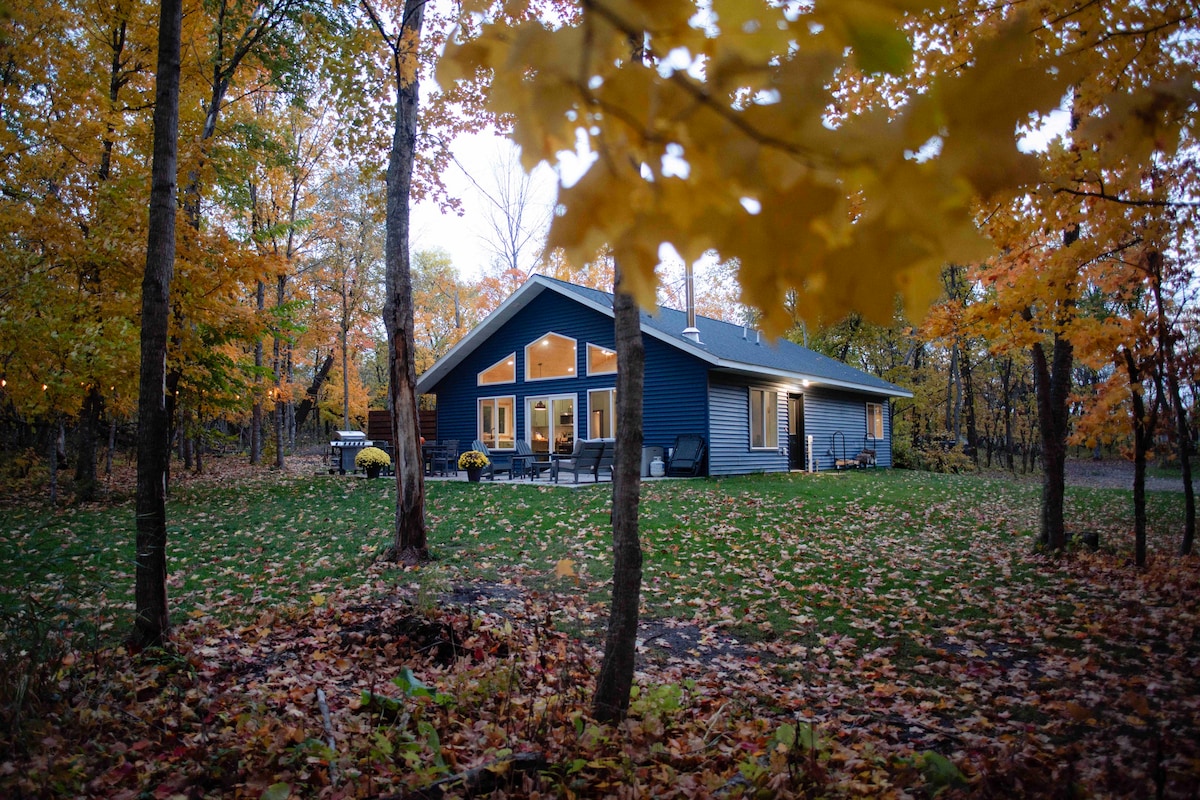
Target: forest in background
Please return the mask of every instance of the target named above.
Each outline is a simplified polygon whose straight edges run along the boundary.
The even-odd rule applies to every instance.
[[[242,3],[227,0],[188,5],[181,90],[179,259],[173,286],[169,376],[178,469],[203,470],[205,453],[234,451],[254,463],[274,463],[342,427],[364,428],[367,409],[384,406],[387,342],[380,321],[384,240],[384,167],[390,131],[385,56],[355,7],[307,0]],[[920,322],[906,321],[899,308],[890,326],[861,318],[817,319],[794,291],[785,295],[792,322],[787,337],[913,390],[915,398],[896,402],[894,434],[898,464],[940,470],[995,466],[1022,472],[1038,469],[1038,380],[1068,389],[1070,442],[1100,455],[1131,456],[1136,445],[1167,464],[1195,447],[1200,356],[1196,293],[1194,109],[1164,127],[1148,155],[1119,130],[1079,128],[1083,105],[1100,102],[1080,88],[1071,129],[1052,138],[1038,154],[1047,173],[1070,174],[1057,189],[978,211],[978,227],[1000,245],[1000,254],[984,262],[943,268],[940,298]],[[140,281],[146,237],[156,4],[137,0],[13,5],[0,31],[3,60],[0,147],[0,476],[5,484],[88,500],[97,498],[114,454],[131,453],[136,421]],[[612,256],[579,265],[546,244],[550,213],[532,200],[527,177],[505,165],[476,181],[492,207],[489,265],[457,265],[436,249],[416,254],[413,271],[419,374],[535,272],[607,290],[612,288]],[[475,80],[424,88],[415,192],[454,214],[459,203],[440,186],[455,134],[507,125],[484,106],[486,74]],[[1103,39],[1108,74],[1188,86],[1184,66],[1195,53],[1194,16],[1169,6],[1138,9],[1127,33]],[[707,260],[699,278],[699,313],[756,326],[759,313],[740,304],[742,264]],[[841,113],[867,108],[896,87],[865,78],[846,85]],[[454,24],[452,10],[432,17],[423,65],[431,64]],[[682,266],[663,266],[659,302],[681,306]],[[915,56],[932,70],[948,57],[933,43],[965,33],[932,27],[929,49]],[[1086,142],[1083,132],[1145,157],[1114,161]]]

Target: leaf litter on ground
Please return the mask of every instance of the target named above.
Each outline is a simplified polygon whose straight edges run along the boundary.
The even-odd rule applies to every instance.
[[[131,611],[131,509],[15,510],[0,533],[6,667],[36,691],[19,698],[6,680],[5,709],[23,709],[2,740],[0,790],[13,797],[462,797],[476,790],[509,797],[879,797],[1044,795],[1067,787],[1083,796],[1189,796],[1200,772],[1200,649],[1196,634],[1197,560],[1172,556],[1181,503],[1171,495],[1152,494],[1153,561],[1140,572],[1128,564],[1128,492],[1071,490],[1071,519],[1101,532],[1105,548],[1052,558],[1035,554],[1036,488],[976,477],[875,473],[659,482],[642,490],[643,604],[635,692],[627,722],[615,729],[591,721],[589,702],[603,642],[611,568],[607,486],[570,491],[518,485],[429,484],[432,564],[404,571],[374,560],[387,541],[391,496],[387,483],[297,476],[191,485],[172,502],[172,603],[177,623],[169,652],[133,654],[118,643]]]

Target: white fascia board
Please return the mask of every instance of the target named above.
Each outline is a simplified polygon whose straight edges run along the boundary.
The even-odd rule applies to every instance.
[[[471,353],[478,345],[483,343],[494,329],[504,324],[548,286],[535,276],[528,280],[458,342],[431,367],[417,379],[416,390],[418,394],[425,393],[442,379]]]
[[[861,393],[904,398],[913,398],[913,393],[900,389],[890,389],[853,382],[827,378],[821,376],[763,367],[741,362],[718,360],[717,368],[742,374],[779,378],[803,384],[806,380],[811,386],[846,389]]]

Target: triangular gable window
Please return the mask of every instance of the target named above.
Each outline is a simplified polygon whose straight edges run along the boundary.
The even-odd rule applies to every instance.
[[[515,383],[516,379],[515,358],[515,351],[478,374],[478,380],[477,385],[481,386],[511,383]]]

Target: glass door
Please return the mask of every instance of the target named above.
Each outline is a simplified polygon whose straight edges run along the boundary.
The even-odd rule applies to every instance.
[[[535,453],[569,454],[573,448],[575,436],[575,405],[576,399],[574,395],[530,397],[526,399],[526,414],[529,444]]]
[[[574,445],[575,433],[575,415],[574,411],[575,401],[574,395],[566,397],[557,398],[552,401],[553,406],[552,423],[554,434],[554,452],[560,454],[570,454]]]

